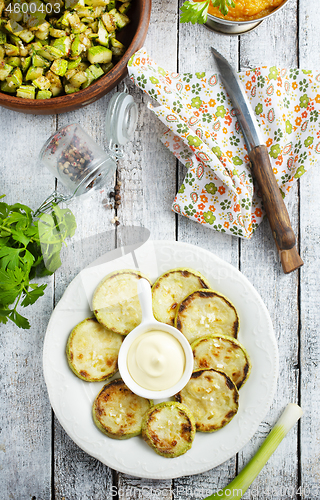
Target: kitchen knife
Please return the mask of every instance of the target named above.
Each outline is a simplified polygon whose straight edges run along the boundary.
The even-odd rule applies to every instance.
[[[212,48],[213,55],[220,73],[221,79],[233,104],[237,118],[244,136],[251,165],[251,169],[258,185],[262,196],[264,206],[280,256],[283,269],[285,273],[290,273],[304,264],[300,257],[296,248],[296,240],[295,235],[291,226],[290,219],[285,205],[272,168],[267,148],[263,141],[261,134],[260,129],[244,89],[237,74],[225,58],[219,52]]]

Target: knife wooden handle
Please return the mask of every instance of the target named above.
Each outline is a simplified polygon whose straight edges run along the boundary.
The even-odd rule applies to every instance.
[[[296,240],[294,232],[291,226],[290,219],[273,171],[268,152],[267,147],[263,145],[254,148],[248,155],[252,165],[252,171],[260,190],[266,212],[280,256],[284,272],[289,273],[303,265],[303,262],[299,255],[295,246]]]

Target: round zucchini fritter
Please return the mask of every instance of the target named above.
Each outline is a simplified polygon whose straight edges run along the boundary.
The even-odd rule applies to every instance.
[[[94,422],[99,429],[110,438],[119,439],[127,439],[141,434],[143,416],[153,403],[152,401],[141,397],[133,393],[125,384],[122,379],[117,379],[105,385],[96,398],[93,404],[93,418]]]
[[[119,350],[123,340],[122,336],[107,329],[103,326],[94,318],[87,318],[76,326],[72,331],[69,336],[66,349],[68,363],[71,369],[77,376],[83,380],[92,382],[108,380],[118,369],[117,363]]]
[[[177,306],[180,304],[183,299],[196,290],[210,288],[210,285],[206,279],[198,272],[192,269],[186,268],[176,268],[168,271],[159,277],[152,287],[152,294],[153,310],[155,318],[159,321],[167,324],[173,326]]]
[[[235,384],[238,390],[246,381],[249,376],[251,368],[250,360],[246,350],[239,341],[230,337],[221,335],[208,335],[198,339],[192,343],[191,347],[193,351],[194,363],[194,369],[206,369],[211,368],[223,371],[229,376]]]
[[[140,324],[142,318],[140,304],[137,292],[137,283],[140,278],[144,278],[149,281],[147,277],[138,271],[128,269],[114,272],[108,275],[103,279],[95,290],[92,303],[95,316],[99,322],[107,328],[119,334],[126,335]]]
[[[239,395],[236,386],[228,376],[223,372],[212,369],[207,370],[200,370],[193,372],[190,380],[186,386],[175,396],[176,400],[188,407],[194,416],[196,424],[197,431],[206,432],[213,432],[227,425],[237,412]]]
[[[169,458],[173,458],[181,455],[185,453],[191,448],[195,433],[195,421],[193,416],[189,409],[183,405],[173,401],[160,403],[150,408],[147,412],[144,417],[142,428],[142,437],[151,448],[159,455]]]
[[[229,300],[222,295],[212,290],[201,289],[192,293],[183,300],[176,312],[175,321],[175,325],[186,337],[190,343],[199,338],[209,334],[221,334],[236,338],[239,330],[239,318],[236,309]]]

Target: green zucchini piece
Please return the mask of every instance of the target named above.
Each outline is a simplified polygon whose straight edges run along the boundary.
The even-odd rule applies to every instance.
[[[64,53],[60,50],[57,48],[53,46],[45,45],[42,49],[37,51],[37,54],[48,60],[52,61],[56,59],[62,58],[64,55]]]
[[[2,82],[1,83],[0,87],[1,91],[13,94],[16,92],[16,87],[11,85],[11,87],[6,80]]]
[[[51,64],[50,69],[53,73],[54,73],[59,76],[64,76],[67,70],[68,66],[68,61],[67,61],[63,59],[57,59]]]
[[[202,289],[192,293],[183,300],[177,309],[175,319],[175,327],[179,329],[186,337],[190,343],[200,337],[210,334],[218,334],[227,335],[236,339],[239,329],[240,321],[236,310],[232,303],[227,298],[215,291],[206,289]]]
[[[49,30],[49,35],[53,37],[59,39],[63,37],[66,37],[67,35],[66,31],[57,29],[51,27]]]
[[[36,99],[50,99],[52,97],[52,93],[48,90],[39,90],[37,94]]]
[[[116,7],[116,1],[114,0],[109,0],[108,4],[107,5],[107,10],[110,11]]]
[[[19,56],[19,48],[16,46],[11,44],[5,43],[4,46],[5,52],[7,56]]]
[[[113,55],[116,59],[120,59],[124,54],[126,50],[126,47],[120,42],[113,37],[111,37],[111,50]]]
[[[95,79],[91,72],[89,68],[87,68],[85,72],[87,77],[87,78],[86,82],[82,84],[81,88],[84,89],[88,87]]]
[[[68,70],[77,68],[77,67],[81,62],[81,57],[77,58],[78,59],[68,61]]]
[[[131,6],[131,2],[126,2],[122,4],[119,9],[118,9],[121,14],[126,14],[128,10],[129,10]]]
[[[9,19],[9,20],[5,26],[6,30],[18,36],[21,31],[23,31],[23,27],[15,21],[11,19]]]
[[[38,88],[41,90],[49,90],[49,89],[51,85],[50,80],[44,76],[39,76],[38,78],[34,79],[32,83]]]
[[[19,97],[27,99],[35,99],[35,88],[34,86],[24,85],[18,88],[16,92],[17,97]]]
[[[250,375],[251,365],[249,356],[242,344],[237,340],[228,336],[218,335],[207,335],[196,340],[191,344],[194,360],[194,370],[211,368],[223,371],[234,383],[239,391]]]
[[[67,342],[66,353],[69,366],[76,375],[83,380],[93,382],[106,380],[114,375],[118,369],[117,363],[119,350],[123,340],[122,336],[111,331],[102,326],[95,318],[87,318],[76,326],[70,334]]]
[[[71,56],[77,58],[85,49],[84,45],[81,43],[79,35],[77,35],[74,39],[71,45]]]
[[[213,432],[227,425],[238,411],[239,394],[235,385],[232,381],[224,372],[212,369],[207,370],[200,370],[194,371],[188,383],[175,397],[177,401],[187,406],[194,416],[197,431],[206,432]]]
[[[0,33],[0,45],[2,45],[6,43],[7,41],[7,37],[6,33],[2,32],[1,30]]]
[[[26,57],[21,57],[21,68],[23,72],[26,72],[30,66],[32,57],[30,56]]]
[[[113,19],[113,21],[118,29],[120,30],[130,23],[130,19],[124,14],[122,14],[118,11],[115,9],[113,9],[109,11],[109,17],[110,15]]]
[[[65,75],[64,75],[67,80],[70,80],[77,72],[77,68],[73,68],[75,69],[71,69],[66,72]]]
[[[94,78],[94,79],[98,79],[100,77],[105,73],[99,65],[90,65],[88,69],[92,74]]]
[[[23,76],[20,68],[18,67],[14,69],[14,70],[6,79],[8,85],[12,87],[12,86],[17,87],[21,86],[23,81]]]
[[[19,56],[11,56],[13,57],[8,57],[6,60],[6,64],[7,64],[14,67],[20,67],[21,65],[21,60]]]
[[[28,44],[29,43],[34,39],[34,35],[31,31],[27,30],[24,30],[19,33],[19,37],[26,43]]]
[[[60,50],[63,56],[67,56],[70,54],[71,48],[71,40],[69,36],[66,36],[59,38],[54,41],[52,46],[57,49]]]
[[[102,68],[105,74],[109,72],[114,66],[114,65],[111,61],[110,63],[102,64],[101,63],[101,68]]]
[[[112,59],[112,52],[108,48],[101,46],[94,46],[90,48],[89,47],[87,57],[89,61],[91,64],[102,63],[110,63]]]
[[[32,66],[46,68],[50,66],[50,62],[41,56],[37,54],[36,54],[32,56]]]
[[[53,97],[57,96],[58,95],[63,91],[63,87],[61,81],[59,77],[49,70],[46,74],[46,78],[50,81],[50,90],[52,93]]]
[[[141,321],[141,308],[137,292],[137,286],[139,279],[145,278],[149,281],[147,277],[138,271],[129,269],[114,272],[106,276],[101,282],[96,289],[93,296],[92,306],[97,320],[107,328],[119,334],[126,335],[138,325]]]
[[[10,64],[5,64],[4,60],[3,63],[4,64],[0,63],[0,81],[2,81],[3,82],[10,74],[13,69],[13,66],[10,66]]]
[[[80,87],[74,87],[74,86],[70,84],[66,84],[64,88],[66,93],[67,94],[71,94],[79,91],[80,89]]]
[[[43,73],[44,69],[41,67],[35,67],[31,66],[28,70],[26,75],[25,78],[26,81],[30,80],[34,80],[39,77],[43,75]]]
[[[109,34],[101,20],[99,20],[98,25],[98,43],[106,47],[109,47]]]
[[[116,29],[116,25],[114,20],[110,13],[104,13],[101,17],[102,20],[106,28],[109,33],[113,33]]]
[[[150,408],[146,413],[143,420],[142,429],[142,436],[146,443],[159,455],[169,458],[177,457],[185,453],[191,448],[195,435],[196,429],[195,424],[195,420],[190,410],[182,404],[172,401],[160,403]]]
[[[127,439],[141,434],[143,416],[153,403],[152,401],[136,395],[127,387],[121,379],[117,379],[105,385],[96,398],[93,404],[92,414],[94,422],[101,432],[114,439]]]
[[[152,287],[152,295],[153,311],[155,318],[159,321],[167,324],[173,326],[176,312],[178,306],[182,301],[186,297],[193,292],[202,288],[210,288],[209,282],[198,272],[192,269],[186,268],[176,268],[168,271],[159,277]]]
[[[70,79],[70,85],[71,85],[76,88],[78,88],[87,81],[87,76],[85,71],[77,71],[75,75],[73,75]]]
[[[104,72],[100,66],[96,65],[90,65],[86,70],[87,80],[82,86],[83,89],[88,87],[92,82],[101,76],[104,75]]]
[[[74,33],[80,33],[81,31],[81,24],[82,24],[79,17],[76,13],[71,13],[68,17],[68,21],[70,26],[71,26],[73,34]]]

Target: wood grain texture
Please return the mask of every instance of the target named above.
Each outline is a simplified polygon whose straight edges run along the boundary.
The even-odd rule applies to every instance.
[[[30,331],[20,330],[12,323],[0,326],[0,344],[1,374],[0,397],[1,401],[0,424],[0,499],[5,499],[50,498],[51,492],[51,410],[42,373],[42,346],[48,318],[52,312],[53,286],[53,278],[38,280],[48,285],[45,295],[34,305],[21,313],[26,313],[31,325]],[[6,203],[20,202],[36,209],[43,200],[44,192],[52,190],[54,186],[53,178],[38,165],[37,156],[46,137],[52,133],[54,125],[54,118],[44,119],[19,114],[0,108],[1,194],[6,194]],[[19,127],[16,125],[19,117]]]
[[[118,214],[121,225],[126,226],[143,226],[150,231],[151,239],[175,239],[175,217],[171,209],[171,204],[175,194],[175,176],[176,162],[173,156],[163,145],[159,139],[165,128],[151,111],[147,108],[146,104],[153,101],[127,81],[130,91],[139,106],[139,121],[134,142],[127,144],[124,158],[119,162],[118,171],[118,177],[121,183],[122,201]],[[154,0],[149,31],[145,44],[146,48],[159,65],[168,68],[175,72],[177,68],[176,50],[177,42],[177,10],[175,2]],[[118,488],[119,500],[129,500],[139,498],[154,499],[154,487],[163,499],[171,498],[171,480],[153,481],[145,479],[138,480],[130,476],[118,473]],[[170,51],[166,44],[170,39]],[[138,484],[140,489],[135,489]]]
[[[228,58],[232,64],[237,64],[238,56],[238,42],[237,38],[226,37],[210,31],[202,26],[187,24],[179,26],[179,48],[178,57],[179,65],[178,69],[180,73],[200,71],[206,71],[213,74],[217,72],[214,63],[210,47],[213,46]],[[238,268],[238,239],[211,230],[184,217],[177,215],[177,234],[178,240],[193,244],[206,249],[212,252]],[[218,489],[232,480],[236,472],[236,456],[216,468],[204,474],[174,479],[174,490],[175,498],[182,500],[189,498],[201,499]],[[186,171],[184,166],[178,161],[178,190],[183,181]]]
[[[114,217],[114,210],[104,207],[103,200],[107,198],[110,191],[114,186],[114,180],[100,192],[94,192],[84,198],[74,199],[70,206],[77,220],[77,230],[75,236],[63,253],[62,266],[55,274],[55,304],[59,300],[70,282],[83,268],[105,253],[115,248],[115,225],[111,222]],[[62,428],[54,416],[54,464],[53,473],[54,493],[57,499],[75,500],[80,498],[84,500],[104,500],[107,491],[111,491],[113,478],[111,469],[89,456],[73,443]],[[106,143],[104,124],[105,114],[111,95],[107,95],[97,103],[91,104],[80,112],[59,115],[57,122],[58,129],[71,123],[79,123],[94,140],[103,148]],[[62,189],[58,182],[57,190]]]
[[[251,242],[241,242],[241,270],[249,279],[261,295],[270,313],[278,343],[280,360],[279,367],[278,387],[273,405],[255,436],[239,455],[239,471],[248,462],[288,402],[298,402],[298,389],[299,369],[298,346],[299,313],[298,302],[298,271],[288,275],[283,274],[269,225],[265,220],[256,232]],[[270,64],[282,67],[296,66],[298,62],[296,39],[297,14],[295,1],[291,1],[281,15],[277,14],[266,22],[262,23],[256,31],[241,37],[240,44],[240,61],[241,67]],[[278,500],[291,497],[282,488],[292,487],[296,491],[299,480],[297,449],[297,427],[289,434],[258,477],[249,491],[245,494],[244,499],[259,498],[259,500],[270,499]],[[293,230],[299,239],[298,189],[297,184],[285,201]],[[285,28],[286,37],[281,36]]]
[[[320,371],[319,365],[320,353],[320,340],[319,335],[320,319],[319,308],[315,304],[320,293],[319,266],[320,220],[318,206],[320,184],[319,173],[319,164],[300,181],[300,213],[301,235],[301,253],[307,265],[305,269],[301,269],[301,288],[300,292],[301,324],[300,350],[301,362],[300,397],[304,415],[300,424],[301,499],[306,500],[312,500],[320,497],[320,427],[318,415],[318,410],[320,403],[319,389]],[[299,16],[300,22],[299,38],[300,56],[300,67],[305,68],[317,69],[320,51],[319,26],[319,11],[313,1],[300,2]]]

